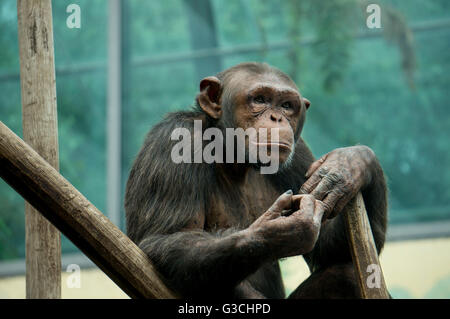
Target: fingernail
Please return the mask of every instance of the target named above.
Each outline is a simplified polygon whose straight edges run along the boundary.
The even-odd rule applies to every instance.
[[[293,194],[293,191],[291,189],[285,192],[287,194]]]

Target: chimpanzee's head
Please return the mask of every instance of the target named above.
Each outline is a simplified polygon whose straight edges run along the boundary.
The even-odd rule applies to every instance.
[[[239,64],[213,76],[205,78],[200,82],[200,92],[197,97],[197,104],[209,117],[215,120],[224,128],[241,128],[245,130],[252,127],[258,131],[259,128],[266,128],[268,133],[266,142],[259,140],[255,144],[271,147],[275,142],[279,149],[279,164],[287,162],[294,150],[296,141],[300,135],[304,123],[306,111],[311,104],[307,99],[302,97],[297,87],[290,77],[281,71],[266,64],[250,62]],[[272,128],[278,129],[279,140],[272,140],[270,134]],[[246,146],[248,151],[248,144],[253,141],[246,141]]]

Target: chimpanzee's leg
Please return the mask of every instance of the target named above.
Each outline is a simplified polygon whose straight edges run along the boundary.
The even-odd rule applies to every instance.
[[[301,284],[297,288],[289,297],[291,299],[348,299],[361,298],[358,282],[355,273],[352,262],[347,264],[337,264],[314,272]]]

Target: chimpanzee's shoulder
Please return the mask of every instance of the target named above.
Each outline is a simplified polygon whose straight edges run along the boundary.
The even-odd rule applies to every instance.
[[[171,139],[172,132],[177,128],[194,128],[194,120],[201,119],[201,113],[184,111],[168,114],[163,120],[152,127],[132,166],[127,183],[125,199],[125,208],[128,215],[145,216],[143,224],[139,226],[139,231],[132,237],[136,242],[146,233],[174,232],[182,228],[200,212],[205,212],[209,206],[212,189],[211,185],[217,185],[212,164],[202,163],[196,163],[192,161],[184,162],[179,162],[173,158],[173,147],[181,141]]]
[[[203,112],[193,110],[191,111],[180,111],[168,113],[162,120],[153,127],[150,133],[153,131],[162,133],[166,133],[170,135],[175,128],[180,128],[182,127],[190,129],[194,128],[194,121],[199,120],[203,122],[206,120],[205,115]]]
[[[202,112],[193,110],[191,111],[181,111],[168,113],[162,120],[153,126],[147,134],[140,153],[152,154],[152,156],[157,156],[162,159],[170,160],[172,154],[171,152],[174,146],[180,142],[180,137],[176,130],[179,129],[188,129],[188,135],[192,139],[194,139],[195,132],[194,128],[196,121],[201,121],[201,127],[204,127],[205,123],[207,120],[205,114]],[[190,148],[189,143],[186,147]],[[186,136],[182,132],[181,135]]]

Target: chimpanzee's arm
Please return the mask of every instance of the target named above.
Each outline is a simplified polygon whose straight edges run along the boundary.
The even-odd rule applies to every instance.
[[[230,231],[220,234],[215,234],[199,231],[178,232],[170,235],[152,235],[144,238],[139,245],[150,258],[172,288],[185,296],[193,297],[198,296],[233,296],[235,287],[248,276],[257,270],[266,259],[267,255],[257,241],[250,240],[245,231]]]
[[[330,215],[335,217],[326,221],[322,227],[319,238],[313,251],[305,257],[312,271],[322,269],[333,264],[349,262],[351,258],[344,225],[344,216],[343,211],[348,200],[354,197],[358,190],[362,192],[376,246],[379,254],[384,244],[387,222],[387,187],[382,169],[372,150],[364,146],[353,147],[334,150],[318,161],[313,166],[318,164],[316,172],[307,175],[311,176],[306,183],[302,186],[302,190],[312,194],[330,205]],[[314,182],[315,176],[320,182]]]
[[[320,161],[314,162],[314,157],[302,139],[296,143],[295,153],[289,166],[275,175],[269,177],[275,186],[280,190],[289,188],[298,189],[302,192],[319,195],[319,199],[329,202],[326,196],[343,193],[346,189],[352,194],[362,192],[377,249],[379,253],[384,245],[387,220],[387,187],[381,166],[371,150],[365,147],[356,146],[354,153],[341,151],[340,155],[336,150],[335,158],[342,161],[323,163],[328,169],[320,172]],[[321,269],[334,264],[351,262],[351,257],[344,226],[343,214],[338,213],[336,217],[328,220],[322,225],[319,238],[312,252],[304,256],[311,270]],[[327,185],[324,183],[319,187],[320,182],[335,177],[350,175],[340,171],[344,166],[348,166],[350,172],[366,162],[368,168],[366,176],[355,176],[353,183],[349,183],[345,178],[341,180],[348,183],[333,181]],[[306,173],[312,164],[316,166],[316,176],[306,177]],[[362,187],[358,189],[358,183],[362,181],[367,176],[367,182],[363,183]],[[324,178],[329,172],[333,173],[329,177]],[[363,159],[367,155],[371,160]],[[364,155],[360,160],[360,153]],[[318,191],[318,187],[322,189]]]
[[[185,128],[193,135],[193,119],[202,117],[192,112],[178,112],[170,115],[150,131],[139,154],[134,163],[127,184],[125,202],[128,235],[147,254],[171,287],[185,296],[210,295],[214,293],[232,296],[234,287],[241,281],[260,267],[269,257],[261,248],[261,241],[253,240],[246,230],[230,230],[220,233],[203,232],[205,217],[216,182],[212,166],[205,163],[174,163],[171,152],[177,141],[170,138],[176,128]]]

